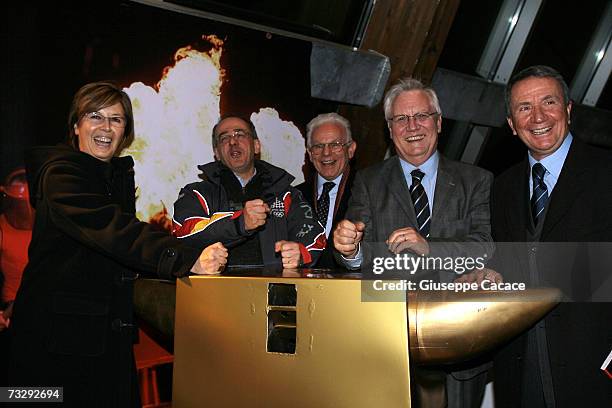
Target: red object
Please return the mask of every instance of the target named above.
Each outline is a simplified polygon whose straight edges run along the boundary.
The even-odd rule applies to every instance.
[[[8,175],[5,182],[3,189],[2,189],[7,196],[13,198],[28,201],[29,199],[29,193],[26,176],[25,169],[19,168]]]
[[[8,222],[15,228],[22,230],[32,230],[34,219],[34,211],[30,204],[29,199],[30,198],[25,169],[19,168],[8,175],[5,181],[4,185],[0,186],[0,191],[2,194],[2,202],[3,206],[2,210]]]
[[[169,353],[160,346],[143,331],[139,328],[139,343],[134,346],[134,352],[138,374],[142,404],[143,408],[169,407],[171,402],[160,402],[156,369],[157,366],[173,362],[173,355]]]
[[[4,284],[2,288],[1,300],[5,302],[14,300],[21,281],[23,271],[28,261],[28,248],[32,235],[32,231],[15,228],[7,219],[5,214],[0,214],[0,269],[4,275]]]

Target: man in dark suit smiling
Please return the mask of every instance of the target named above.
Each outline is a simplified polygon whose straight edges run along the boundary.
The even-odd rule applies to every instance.
[[[447,159],[437,152],[438,137],[442,124],[441,111],[435,91],[417,80],[409,78],[401,81],[390,88],[385,97],[384,106],[385,115],[397,155],[356,174],[345,220],[340,221],[333,235],[334,246],[339,253],[338,259],[350,268],[362,268],[362,273],[368,273],[373,258],[383,256],[391,257],[397,254],[416,256],[465,257],[491,256],[493,247],[490,229],[489,195],[493,177],[488,171],[469,165]],[[448,407],[479,407],[486,380],[484,369],[455,372],[445,377],[442,370],[414,370],[413,394],[416,398],[414,406],[443,407],[448,399]],[[437,271],[433,279],[450,282],[458,276],[455,272]],[[408,273],[403,278],[412,278]]]
[[[340,266],[333,257],[333,245],[330,239],[330,233],[337,222],[344,218],[354,175],[349,164],[356,150],[356,142],[352,139],[350,124],[345,118],[336,113],[319,114],[307,124],[307,147],[309,158],[316,170],[317,175],[312,182],[305,182],[295,187],[302,192],[305,199],[309,201],[326,232],[328,240],[326,247],[315,266],[324,268],[336,268]]]
[[[609,152],[586,145],[570,133],[569,126],[572,106],[567,85],[559,73],[548,66],[532,66],[514,75],[506,87],[507,120],[514,134],[518,136],[529,150],[525,159],[502,174],[495,181],[492,199],[492,225],[494,238],[498,243],[495,268],[503,275],[505,280],[526,282],[532,286],[552,286],[561,289],[565,300],[525,335],[520,337],[501,350],[496,360],[495,379],[496,407],[593,407],[608,406],[612,400],[612,383],[599,368],[612,348],[612,306],[609,302],[612,293],[606,287],[610,280],[610,244],[612,236],[612,156]]]
[[[444,249],[445,256],[464,255],[466,247],[460,243],[474,243],[479,255],[492,254],[493,247],[490,229],[489,195],[493,177],[490,173],[477,167],[447,159],[437,152],[438,134],[441,130],[442,120],[438,99],[433,89],[424,86],[420,81],[409,78],[401,81],[390,89],[385,96],[385,114],[397,155],[357,173],[353,187],[346,218],[340,222],[333,236],[335,248],[342,255],[340,259],[350,268],[358,268],[370,263],[373,252],[370,243],[386,243],[388,248],[387,255],[409,252],[419,255],[429,255],[432,249]],[[456,277],[451,274],[440,278],[451,281]]]

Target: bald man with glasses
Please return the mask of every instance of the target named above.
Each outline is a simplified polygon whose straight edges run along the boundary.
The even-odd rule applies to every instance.
[[[304,199],[300,191],[290,185],[295,178],[284,170],[256,158],[260,153],[261,148],[255,127],[251,121],[237,116],[228,116],[220,120],[213,128],[212,141],[216,161],[200,166],[202,181],[187,185],[180,191],[178,200],[174,203],[173,233],[191,246],[203,248],[213,242],[222,242],[229,250],[227,265],[240,267],[259,266],[281,266],[286,269],[314,265],[326,244],[325,233],[310,205]]]

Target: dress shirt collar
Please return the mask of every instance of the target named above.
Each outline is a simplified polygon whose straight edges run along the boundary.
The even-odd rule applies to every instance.
[[[335,183],[335,184],[331,191],[330,192],[330,197],[332,194],[335,196],[343,176],[342,172],[338,177],[332,180],[327,180],[324,178],[319,174],[317,174],[317,192],[316,196],[318,200],[323,190],[323,186],[325,182],[331,181]]]
[[[439,155],[437,149],[424,163],[417,167],[401,158],[399,158],[402,169],[406,180],[411,180],[412,178],[411,172],[417,168],[421,170],[425,175],[421,183],[425,183],[425,180],[429,178],[429,180],[435,180],[437,173],[439,161]]]
[[[240,183],[243,188],[254,178],[257,173],[257,169],[255,168],[254,167],[254,172],[252,176],[250,178],[246,179],[241,178],[237,173],[233,172],[233,173]]]
[[[539,161],[534,158],[529,151],[528,158],[531,169],[535,163],[540,162],[544,166],[548,173],[549,173],[553,176],[555,181],[558,179],[570,148],[573,138],[570,132],[568,134],[563,142],[557,150],[548,156]]]

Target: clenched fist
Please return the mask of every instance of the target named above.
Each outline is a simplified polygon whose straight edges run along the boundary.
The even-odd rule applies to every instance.
[[[218,242],[205,248],[191,270],[194,274],[204,275],[219,274],[227,262],[228,252],[226,248],[219,242]]]
[[[255,199],[246,202],[243,209],[243,214],[244,218],[245,228],[247,231],[251,231],[265,224],[267,218],[267,214],[270,212],[270,208],[263,200],[259,199]]]
[[[365,224],[360,221],[354,223],[348,220],[341,220],[338,224],[333,233],[333,238],[334,246],[341,254],[347,258],[353,258],[357,252],[359,243],[362,239],[365,228]]]
[[[281,255],[283,268],[296,268],[300,266],[302,260],[301,255],[299,244],[296,242],[282,240],[275,243],[275,252],[280,252]]]

